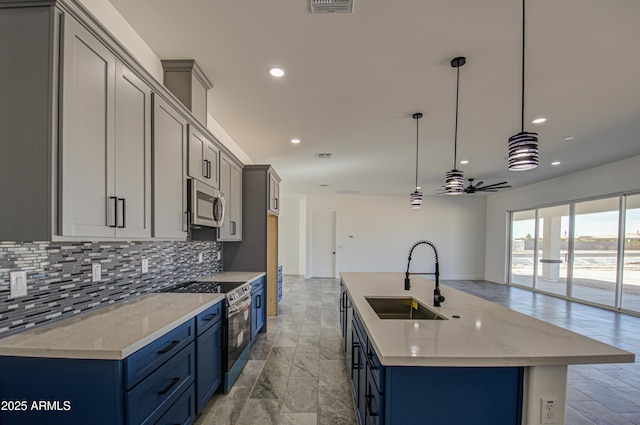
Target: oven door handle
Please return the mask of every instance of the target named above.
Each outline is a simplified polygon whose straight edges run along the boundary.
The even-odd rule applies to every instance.
[[[251,305],[251,296],[249,295],[246,300],[237,302],[237,303],[232,306],[229,307],[229,316],[231,316],[241,311],[244,311],[245,308]]]

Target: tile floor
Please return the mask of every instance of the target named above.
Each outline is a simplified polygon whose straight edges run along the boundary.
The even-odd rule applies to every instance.
[[[197,419],[196,425],[356,425],[348,374],[342,350],[338,311],[339,281],[335,279],[306,279],[285,275],[283,300],[280,306],[280,315],[268,319],[268,332],[259,335],[251,350],[250,360],[229,394],[217,394]],[[479,281],[447,281],[443,283],[532,316],[633,352],[640,362],[640,318],[584,305],[512,287]],[[570,366],[568,379],[566,425],[640,425],[640,363]]]
[[[260,334],[251,349],[250,360],[228,395],[217,394],[198,418],[196,425],[352,425],[356,423],[350,384],[342,346],[338,311],[340,290],[338,279],[305,279],[298,277],[284,276],[284,297],[279,306],[279,316],[268,318],[268,332]]]

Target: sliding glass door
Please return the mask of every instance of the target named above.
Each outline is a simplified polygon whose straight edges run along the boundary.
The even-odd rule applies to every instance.
[[[536,281],[535,286],[539,290],[560,295],[567,295],[568,250],[570,205],[561,205],[547,208],[539,208],[538,213],[538,226],[537,249],[538,253]]]
[[[617,274],[619,211],[619,197],[585,202],[575,203],[575,227],[573,273],[573,285],[572,294],[574,298],[609,306],[615,306]]]
[[[640,194],[632,194],[511,212],[511,226],[509,268],[509,283],[539,291],[586,302],[640,313]]]
[[[624,231],[625,235],[624,242],[624,256],[622,276],[623,281],[621,302],[622,308],[635,311],[640,313],[640,195],[632,195],[626,197],[626,209]]]
[[[511,229],[511,249],[510,282],[527,287],[533,287],[533,283],[535,260],[535,239],[536,231],[535,210],[515,212],[512,214]]]

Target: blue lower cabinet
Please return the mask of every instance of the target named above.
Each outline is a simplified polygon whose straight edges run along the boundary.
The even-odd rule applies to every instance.
[[[125,395],[126,424],[154,424],[195,380],[195,350],[194,343],[191,343],[151,375],[144,380],[132,390]]]
[[[522,421],[524,367],[435,367],[385,366],[381,365],[375,350],[358,317],[354,314],[352,325],[352,344],[351,377],[359,425],[396,425],[417,424],[440,425],[520,425]]]
[[[220,320],[197,337],[196,346],[197,350],[196,355],[196,383],[197,381],[196,392],[197,397],[196,412],[199,414],[208,402],[220,385],[222,381],[222,369],[221,365],[222,343],[222,322]]]
[[[260,330],[263,328],[265,319],[265,308],[264,285],[264,276],[251,283],[252,288],[251,293],[252,300],[251,315],[251,340],[254,340]]]
[[[194,423],[196,415],[195,412],[195,387],[193,383],[178,399],[161,418],[155,425],[190,425]]]
[[[189,320],[163,335],[123,360],[58,359],[3,356],[0,360],[0,399],[5,403],[0,410],[0,425],[36,425],[69,424],[114,425],[192,424],[200,408],[204,407],[221,383],[222,328],[221,304],[216,304],[193,319]],[[197,327],[199,335],[193,335]]]

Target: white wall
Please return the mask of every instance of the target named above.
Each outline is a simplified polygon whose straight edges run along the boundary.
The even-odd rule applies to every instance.
[[[283,197],[281,200],[278,231],[279,257],[279,262],[283,264],[283,273],[289,275],[304,275],[305,271],[305,252],[306,236],[305,232],[306,226],[306,197]]]
[[[441,279],[482,279],[484,275],[484,259],[486,198],[477,196],[452,197],[448,196],[429,196],[425,198],[425,206],[419,210],[410,210],[408,196],[372,196],[342,195],[320,196],[307,196],[306,205],[306,226],[300,237],[306,234],[306,241],[304,245],[305,275],[309,278],[312,263],[311,242],[311,218],[314,210],[336,211],[337,252],[336,257],[337,274],[342,271],[405,271],[409,247],[419,239],[429,239],[437,245],[440,257]],[[412,262],[412,271],[433,271],[433,255],[428,246],[416,248]],[[287,252],[290,248],[281,244],[282,258],[294,258],[293,254]],[[280,227],[289,227],[288,212],[280,218]],[[283,209],[292,207],[288,203]]]
[[[493,282],[506,283],[507,260],[508,211],[526,209],[552,204],[625,192],[640,191],[640,155],[631,158],[560,177],[520,188],[498,193],[487,198],[485,279]]]

